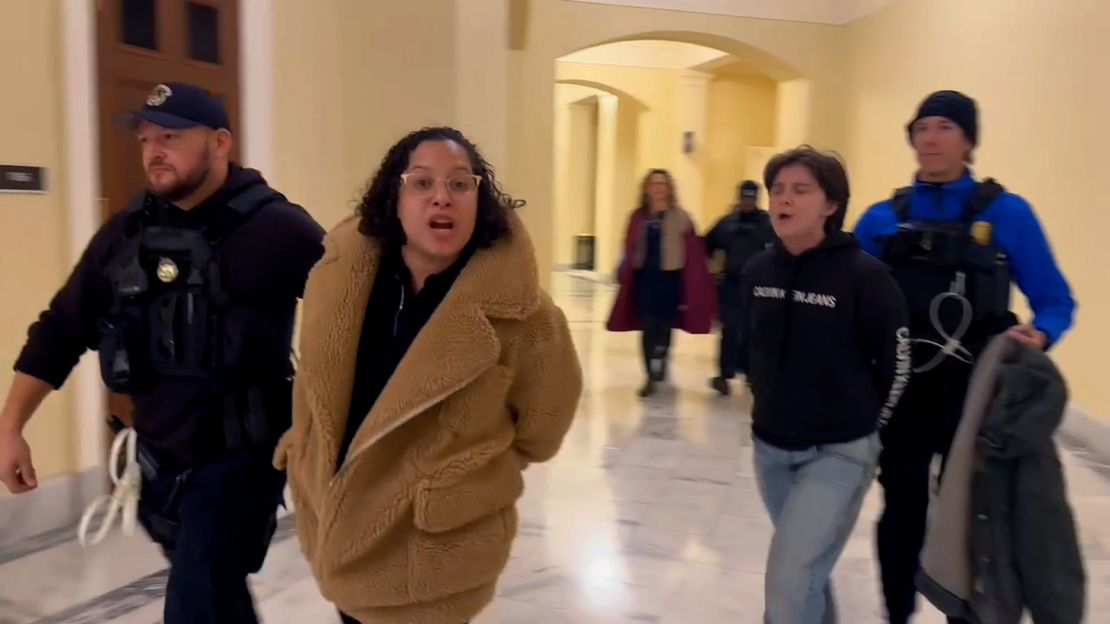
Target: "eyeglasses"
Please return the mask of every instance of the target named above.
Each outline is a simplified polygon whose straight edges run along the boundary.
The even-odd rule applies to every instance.
[[[451,195],[460,196],[467,195],[475,192],[478,188],[482,179],[480,175],[470,174],[460,174],[444,179],[440,179],[428,174],[420,173],[407,173],[401,175],[402,184],[417,196],[424,197],[434,194],[437,182],[442,181],[446,183],[446,188]]]

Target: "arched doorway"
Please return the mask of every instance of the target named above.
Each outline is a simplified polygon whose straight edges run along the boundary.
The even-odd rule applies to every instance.
[[[618,262],[626,217],[636,204],[639,180],[649,168],[666,168],[674,174],[683,206],[692,214],[703,232],[725,213],[735,197],[735,186],[744,179],[759,179],[766,160],[780,146],[802,143],[807,118],[804,79],[786,64],[739,42],[697,33],[649,33],[643,36],[625,37],[563,55],[555,61],[555,81],[553,204],[555,210],[553,264],[555,268],[582,267],[582,252],[592,250],[592,268],[608,276]],[[738,52],[740,57],[723,49],[689,41],[712,43]],[[592,184],[590,193],[582,189]]]

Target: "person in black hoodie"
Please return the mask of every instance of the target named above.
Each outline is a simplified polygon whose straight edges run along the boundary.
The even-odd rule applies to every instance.
[[[740,279],[742,270],[749,260],[768,246],[774,237],[768,213],[758,207],[759,185],[751,180],[747,180],[738,186],[738,200],[731,213],[722,218],[706,236],[706,250],[711,256],[720,250],[725,254],[724,267],[718,289],[719,312],[722,333],[719,354],[719,375],[710,380],[711,387],[724,397],[730,394],[729,380],[739,373],[743,374],[744,370],[737,360],[737,348],[743,315],[741,306],[742,294]]]
[[[754,396],[753,423],[755,466],[759,489],[775,529],[768,561],[765,591],[767,624],[816,624],[836,620],[829,578],[856,521],[866,493],[876,473],[880,449],[878,431],[889,418],[908,380],[910,365],[905,301],[887,267],[861,250],[855,238],[842,230],[850,193],[846,172],[837,158],[804,147],[775,156],[765,168],[765,183],[770,190],[772,223],[778,239],[772,248],[753,258],[742,272],[746,315],[742,347]]]
[[[164,609],[165,624],[257,623],[246,576],[260,569],[274,532],[285,480],[270,464],[276,441],[291,423],[292,364],[290,354],[296,307],[310,270],[323,253],[323,230],[304,209],[270,188],[258,172],[238,166],[228,160],[233,140],[227,113],[217,97],[192,84],[157,84],[143,109],[119,119],[140,144],[149,187],[128,210],[114,215],[93,237],[66,283],[31,329],[15,366],[16,374],[0,418],[0,480],[16,495],[38,486],[23,428],[49,392],[61,387],[85,350],[98,350],[107,387],[132,399],[133,417],[114,413],[135,431],[142,482],[137,518],[170,562]]]

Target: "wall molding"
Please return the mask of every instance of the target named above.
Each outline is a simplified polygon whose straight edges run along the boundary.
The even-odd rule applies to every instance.
[[[576,2],[718,15],[803,22],[842,26],[867,16],[884,8],[898,0],[847,0],[816,2],[809,0],[776,0],[772,2],[765,0],[567,0]]]

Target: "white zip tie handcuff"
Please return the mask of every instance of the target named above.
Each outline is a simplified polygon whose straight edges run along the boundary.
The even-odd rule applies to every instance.
[[[115,521],[119,516],[122,532],[127,537],[134,536],[138,520],[138,506],[141,490],[141,473],[137,458],[137,435],[133,429],[127,428],[120,431],[114,439],[109,456],[108,472],[114,487],[112,493],[99,496],[85,510],[78,528],[78,540],[82,547],[96,546],[106,538]],[[103,510],[103,518],[96,533],[90,539],[88,534],[93,518]],[[126,453],[122,467],[120,461],[122,453]]]
[[[961,342],[971,325],[974,313],[970,302],[965,295],[966,275],[959,271],[949,290],[934,297],[930,306],[930,319],[938,335],[946,342],[942,343],[922,338],[914,339],[914,343],[928,344],[939,350],[929,362],[914,369],[915,373],[927,372],[939,366],[948,356],[969,364],[973,363],[973,355]],[[961,304],[963,314],[955,331],[949,334],[940,319],[940,305],[951,297]]]

